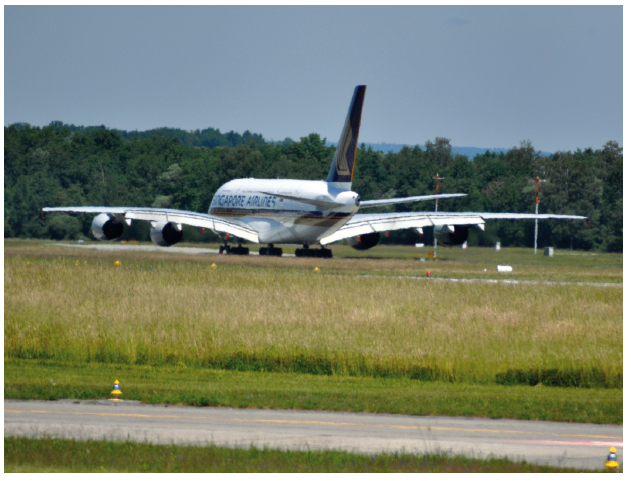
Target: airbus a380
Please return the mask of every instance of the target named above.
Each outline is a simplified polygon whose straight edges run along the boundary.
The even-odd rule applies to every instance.
[[[241,239],[268,245],[259,250],[260,255],[281,256],[283,251],[274,244],[298,244],[304,247],[296,249],[296,256],[315,257],[331,257],[331,251],[324,246],[345,238],[357,250],[369,249],[379,242],[380,232],[412,228],[422,233],[422,227],[433,226],[435,235],[441,244],[456,245],[465,243],[470,228],[474,226],[483,229],[487,219],[586,219],[582,216],[549,214],[430,212],[412,212],[369,214],[357,214],[361,208],[462,196],[467,194],[428,195],[378,200],[361,200],[359,195],[351,190],[366,86],[356,86],[327,179],[323,181],[311,181],[288,179],[235,179],[221,186],[214,195],[207,214],[171,209],[132,207],[44,207],[43,212],[97,213],[92,225],[93,234],[97,240],[116,240],[122,235],[125,223],[130,225],[132,220],[142,220],[151,222],[150,237],[159,246],[170,246],[182,241],[182,224],[209,229],[225,238],[225,243],[219,251],[236,254],[249,254],[249,248],[241,246]],[[237,238],[239,245],[231,249],[227,242],[229,235]],[[309,249],[314,245],[320,245],[321,249]]]

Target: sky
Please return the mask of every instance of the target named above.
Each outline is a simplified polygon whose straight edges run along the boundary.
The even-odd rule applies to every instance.
[[[623,142],[623,6],[538,6],[508,7],[440,6],[363,7],[317,6],[194,6],[190,7],[62,6],[4,6],[4,126],[21,121],[41,127],[56,119],[74,125],[99,125],[126,130],[146,130],[163,126],[190,130],[212,128],[260,133],[268,140],[299,139],[314,132],[334,142],[338,141],[355,85],[367,85],[359,142],[418,145],[442,136],[450,139],[453,147],[511,148],[528,139],[537,151],[552,152],[601,147],[609,140]]]

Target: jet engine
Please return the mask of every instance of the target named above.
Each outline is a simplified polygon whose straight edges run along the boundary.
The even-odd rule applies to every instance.
[[[123,234],[123,223],[115,218],[110,217],[107,213],[102,213],[95,217],[92,223],[92,235],[98,240],[102,241],[106,240],[110,241],[118,239]]]
[[[356,236],[346,239],[351,247],[357,250],[366,250],[371,248],[375,246],[379,243],[380,238],[380,234],[377,232],[372,232],[374,233],[359,235],[361,236]]]
[[[448,246],[455,245],[462,245],[467,240],[469,231],[470,225],[458,225],[454,226],[448,225],[434,225],[434,236],[440,244]]]
[[[181,225],[171,222],[159,222],[152,225],[150,232],[151,240],[157,245],[167,247],[175,244],[181,241],[183,236]]]

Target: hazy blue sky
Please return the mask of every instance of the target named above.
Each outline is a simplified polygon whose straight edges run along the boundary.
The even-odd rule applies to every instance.
[[[536,150],[549,151],[600,148],[607,140],[623,141],[623,7],[425,7],[249,7],[91,7],[5,6],[4,123],[46,125],[55,119],[78,125],[100,125],[129,130],[143,130],[164,126],[189,130],[213,127],[225,131],[254,131],[269,139],[299,138],[314,132],[337,142],[355,85],[367,84],[360,141],[417,144],[438,136],[450,138],[453,146],[512,147],[529,138]]]

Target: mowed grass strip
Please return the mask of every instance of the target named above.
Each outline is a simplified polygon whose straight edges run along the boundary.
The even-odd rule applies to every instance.
[[[623,389],[545,387],[540,384],[536,386],[457,383],[379,377],[257,372],[245,372],[177,366],[141,366],[137,365],[4,359],[4,393],[6,398],[33,399],[109,399],[114,380],[120,380],[123,398],[151,403],[248,408],[292,409],[312,409],[333,411],[486,417],[619,424],[623,422]]]
[[[192,259],[175,256],[137,255],[89,252],[80,257],[67,252],[61,257],[8,255],[5,247],[5,358],[46,359],[156,365],[178,364],[244,370],[409,377],[430,380],[543,384],[570,386],[622,387],[622,289],[580,286],[455,284],[421,282],[405,279],[317,273],[301,264],[263,266],[268,259],[257,259],[256,263],[201,257]]]
[[[13,437],[4,437],[4,472],[92,472],[100,473],[125,472],[250,472],[330,472],[384,473],[397,472],[484,472],[514,473],[579,472],[569,468],[540,466],[498,458],[473,459],[441,453],[418,455],[407,453],[368,455],[331,451],[289,451],[251,447],[247,449],[206,446],[157,445],[127,442],[121,443],[102,441],[78,441],[58,439],[36,439]]]

